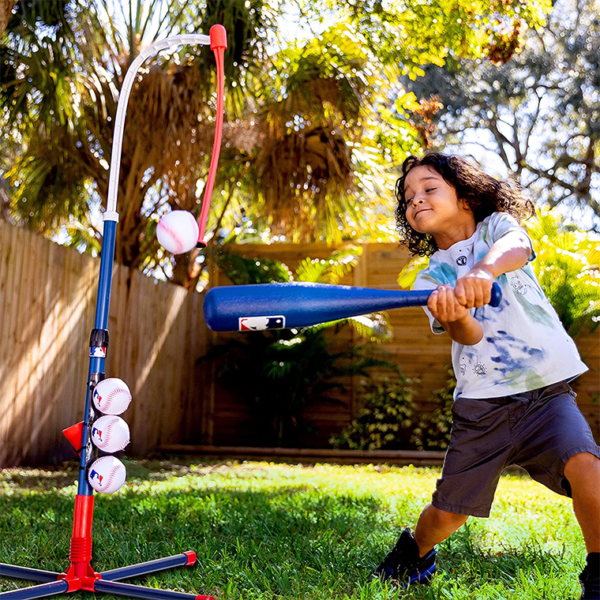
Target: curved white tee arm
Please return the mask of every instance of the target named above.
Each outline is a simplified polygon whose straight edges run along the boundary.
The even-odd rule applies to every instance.
[[[116,209],[124,127],[128,101],[136,75],[143,62],[149,57],[156,53],[168,48],[172,48],[182,45],[210,45],[210,36],[202,34],[182,34],[184,35],[173,36],[156,42],[141,52],[132,63],[127,72],[119,96],[114,128],[109,175],[108,196],[105,217],[116,221]]]

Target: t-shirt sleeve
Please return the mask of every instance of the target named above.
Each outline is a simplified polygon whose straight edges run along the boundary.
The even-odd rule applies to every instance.
[[[443,283],[438,281],[426,270],[418,274],[413,289],[416,290],[433,290]],[[431,329],[434,334],[440,334],[445,333],[445,331],[437,319],[435,319],[427,307],[423,306],[425,312],[429,319]]]
[[[526,230],[522,227],[514,217],[508,213],[504,212],[496,212],[491,217],[488,232],[490,239],[490,246],[508,233],[516,231],[525,235],[528,239],[531,251],[528,262],[532,262],[536,257],[532,242],[530,237]]]

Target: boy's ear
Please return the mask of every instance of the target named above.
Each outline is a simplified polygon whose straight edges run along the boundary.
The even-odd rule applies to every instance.
[[[458,202],[460,207],[469,212],[473,212],[471,208],[465,199],[459,198]]]

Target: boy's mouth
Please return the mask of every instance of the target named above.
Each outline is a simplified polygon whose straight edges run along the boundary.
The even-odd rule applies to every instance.
[[[431,209],[427,209],[425,208],[420,210],[415,213],[415,217],[420,214],[424,212],[431,211]]]

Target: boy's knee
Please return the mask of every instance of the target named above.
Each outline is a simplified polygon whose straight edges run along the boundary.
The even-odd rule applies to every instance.
[[[600,459],[588,452],[583,452],[574,455],[569,458],[565,465],[564,472],[565,477],[569,480],[582,475],[588,476],[595,471],[600,471]]]

